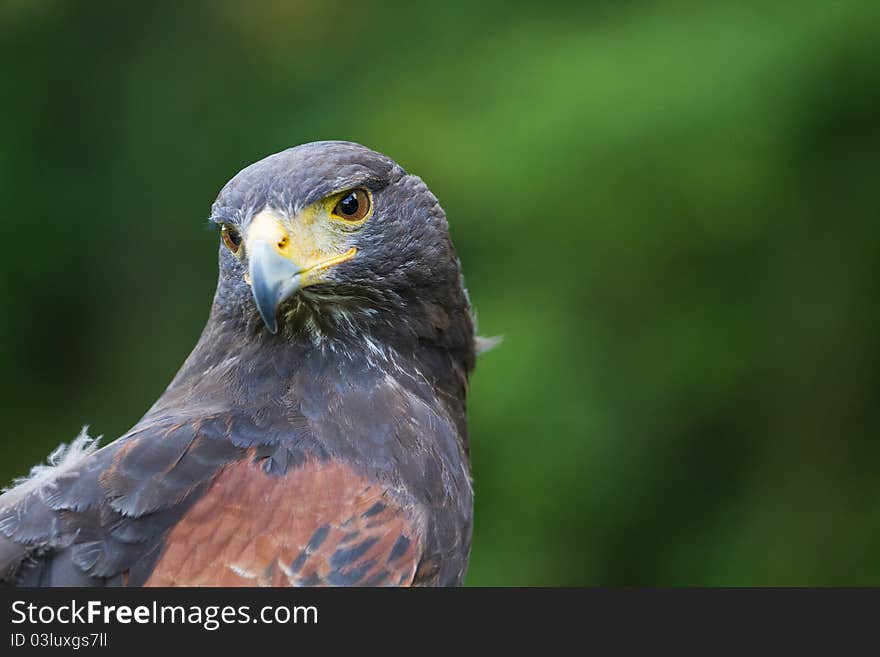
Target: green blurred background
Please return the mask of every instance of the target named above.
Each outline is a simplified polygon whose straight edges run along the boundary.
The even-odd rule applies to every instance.
[[[880,32],[879,2],[641,2],[523,3],[237,2],[137,3],[0,0],[0,198],[3,207],[0,336],[2,423],[0,480],[19,475],[86,424],[110,439],[127,430],[162,391],[200,335],[216,280],[217,235],[205,226],[210,204],[223,183],[245,165],[288,146],[319,139],[353,139],[388,154],[428,182],[447,210],[483,335],[504,334],[504,345],[480,358],[469,400],[477,512],[469,585],[880,584]]]

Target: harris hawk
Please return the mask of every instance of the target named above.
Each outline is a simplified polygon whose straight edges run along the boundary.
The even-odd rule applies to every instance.
[[[353,142],[308,143],[268,157],[242,170],[224,186],[212,207],[211,220],[220,227],[219,280],[207,323],[194,349],[163,394],[138,423],[119,439],[101,448],[84,434],[0,496],[0,582],[10,586],[174,586],[459,585],[465,575],[472,533],[473,503],[465,410],[466,391],[478,348],[469,302],[443,209],[424,183],[385,156]]]

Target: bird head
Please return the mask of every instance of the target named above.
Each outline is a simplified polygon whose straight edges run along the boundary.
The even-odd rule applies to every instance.
[[[472,346],[473,327],[466,293],[462,287],[459,261],[449,235],[445,214],[425,184],[384,155],[350,142],[316,142],[285,150],[245,168],[224,186],[212,208],[211,220],[221,227],[220,278],[214,307],[259,320],[264,329],[283,338],[304,329],[330,334],[393,330],[411,334],[417,340],[440,338]]]

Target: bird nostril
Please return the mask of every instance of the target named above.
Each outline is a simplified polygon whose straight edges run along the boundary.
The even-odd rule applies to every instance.
[[[288,236],[284,236],[278,241],[277,245],[278,249],[284,249],[288,246],[289,240]]]

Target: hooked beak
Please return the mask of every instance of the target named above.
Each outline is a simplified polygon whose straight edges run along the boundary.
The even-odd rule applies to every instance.
[[[248,229],[246,248],[248,259],[248,279],[257,308],[268,330],[273,333],[278,331],[277,316],[278,307],[302,288],[321,281],[319,274],[330,267],[350,259],[357,253],[353,247],[344,253],[317,258],[314,262],[307,262],[305,256],[297,254],[313,251],[305,244],[295,244],[289,230],[275,214],[265,211],[254,217]]]
[[[277,333],[277,319],[276,315],[278,306],[301,288],[302,268],[292,260],[281,255],[270,244],[263,240],[254,240],[249,251],[249,275],[254,299],[259,312],[268,330],[273,333]]]

